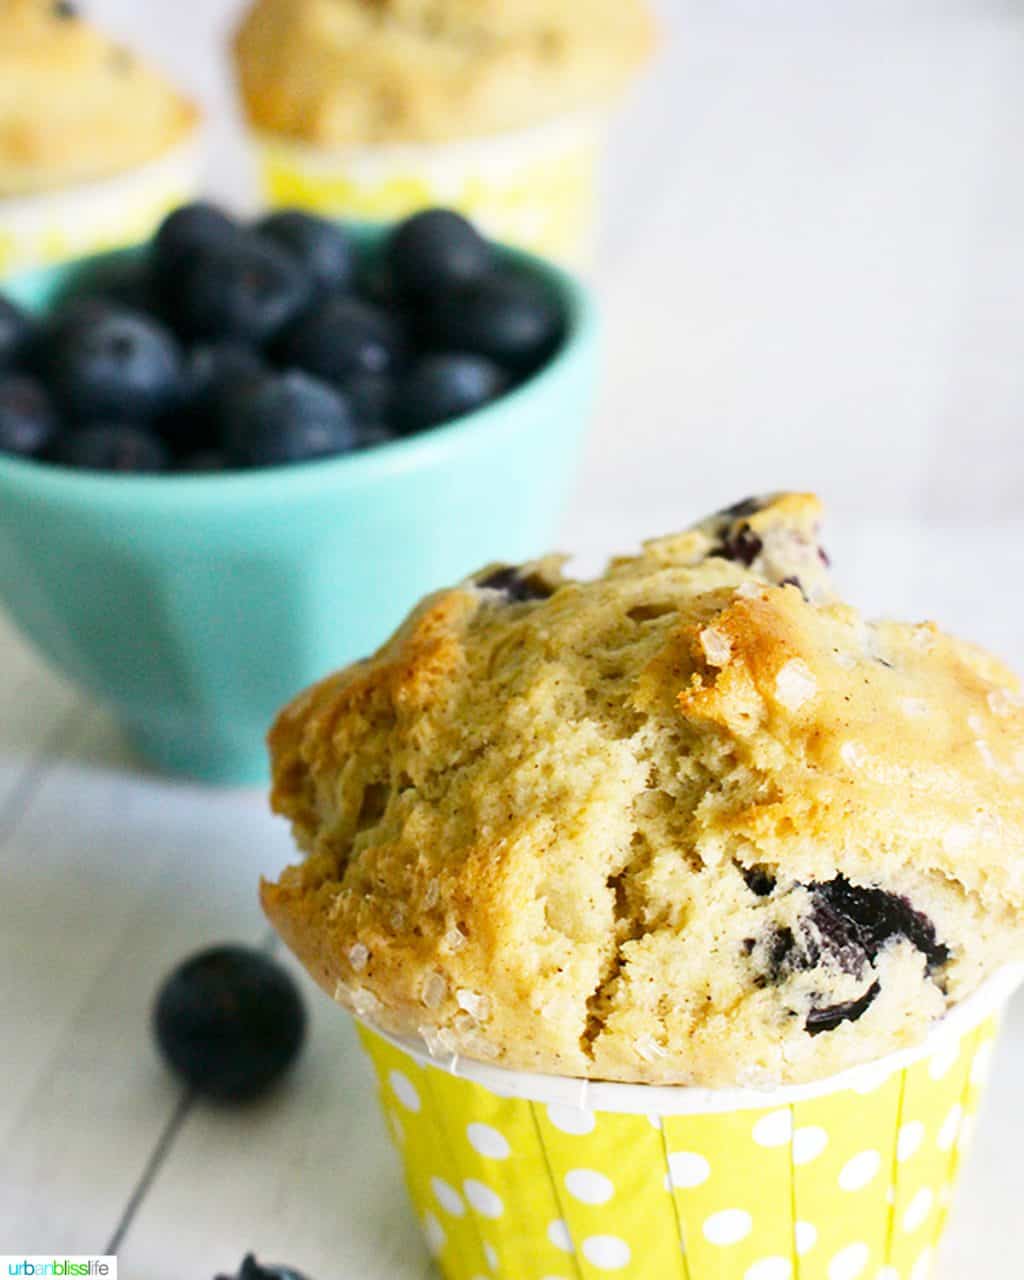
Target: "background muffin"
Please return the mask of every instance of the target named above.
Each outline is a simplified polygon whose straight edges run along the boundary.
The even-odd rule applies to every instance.
[[[652,23],[644,3],[592,0],[568,6],[464,0],[258,0],[239,29],[235,45],[238,79],[249,123],[268,143],[261,153],[262,177],[273,202],[296,200],[341,213],[396,216],[428,203],[448,203],[484,221],[496,235],[565,256],[582,247],[591,214],[597,118],[651,52]]]
[[[328,992],[384,1029],[422,1037],[430,1047],[519,1068],[595,1078],[718,1086],[785,1083],[818,1078],[922,1040],[930,1024],[1021,949],[1024,717],[1016,681],[995,659],[926,625],[866,624],[851,607],[832,601],[812,497],[789,495],[741,504],[684,534],[652,542],[590,583],[562,579],[557,561],[491,571],[426,601],[375,658],[316,685],[284,711],[271,735],[277,808],[291,819],[308,859],[264,890],[264,904],[278,928]]]
[[[142,237],[170,205],[193,189],[195,160],[182,154],[197,130],[197,111],[142,59],[88,25],[68,0],[0,0],[0,272],[27,266]]]

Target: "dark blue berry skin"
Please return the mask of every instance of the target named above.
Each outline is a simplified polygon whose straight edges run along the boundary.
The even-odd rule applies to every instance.
[[[347,290],[354,286],[357,262],[355,248],[349,236],[335,223],[299,210],[284,210],[269,214],[257,224],[256,231],[278,244],[295,257],[312,281],[315,289],[322,293]]]
[[[353,376],[345,382],[343,389],[351,405],[356,421],[361,426],[376,426],[385,427],[394,421],[397,407],[398,386],[396,380],[390,376],[382,374],[362,373]]]
[[[0,452],[27,458],[38,458],[43,456],[54,441],[58,426],[57,416],[45,388],[36,380],[26,375],[10,373],[0,375]]]
[[[151,244],[149,255],[150,270],[158,282],[171,279],[188,257],[213,245],[230,241],[240,233],[240,228],[233,218],[223,210],[208,202],[198,201],[178,207],[166,217],[158,229]]]
[[[358,298],[341,295],[328,298],[297,322],[287,333],[277,349],[282,364],[299,368],[343,388],[351,378],[361,374],[392,374],[399,368],[405,359],[406,343],[401,326],[392,315]]]
[[[424,356],[415,364],[401,384],[396,421],[403,432],[417,431],[458,417],[480,407],[501,394],[507,386],[507,376],[499,366],[485,357],[463,352],[450,352]]]
[[[266,375],[268,368],[254,349],[242,343],[229,341],[199,345],[190,350],[184,364],[180,402],[161,422],[161,431],[179,454],[203,451],[220,444],[228,401],[233,395],[251,382]]]
[[[225,453],[221,450],[211,448],[198,450],[182,457],[177,466],[177,471],[193,474],[209,474],[222,472],[228,469],[228,462]]]
[[[487,356],[520,375],[533,371],[553,354],[564,334],[564,317],[557,301],[541,283],[522,276],[496,274],[451,294],[433,298],[420,313],[424,336],[430,345],[446,349],[470,351]]]
[[[197,1093],[222,1101],[242,1101],[261,1095],[277,1082],[297,1057],[305,1036],[306,1014],[302,998],[292,978],[282,966],[265,954],[249,947],[223,945],[210,948],[190,957],[167,978],[158,993],[152,1020],[158,1045],[172,1069]]]
[[[119,423],[94,425],[64,432],[58,436],[50,454],[53,461],[74,468],[93,471],[140,474],[162,472],[170,466],[170,453],[163,441],[154,433],[143,427]]]
[[[302,462],[344,453],[357,445],[357,435],[351,411],[345,398],[333,388],[296,369],[282,374],[269,375],[244,387],[230,398],[225,417],[225,443],[229,461],[237,467],[260,467]]]
[[[173,337],[157,320],[125,309],[101,303],[94,319],[74,318],[60,330],[53,342],[48,373],[51,389],[59,406],[70,420],[81,423],[101,421],[147,422],[159,416],[178,400],[181,382],[181,354]]]
[[[218,1276],[215,1280],[305,1280],[304,1276],[290,1267],[286,1267],[279,1264],[259,1264],[253,1254],[247,1254],[236,1277]]]
[[[392,232],[386,247],[385,258],[398,289],[407,295],[421,297],[458,288],[480,279],[491,270],[494,262],[494,249],[467,219],[449,209],[435,208],[423,211],[407,219]]]
[[[356,449],[363,450],[389,443],[398,438],[397,433],[384,425],[375,424],[361,425],[357,428],[357,438]]]
[[[190,342],[232,340],[258,346],[267,344],[299,315],[309,301],[312,285],[305,271],[290,254],[268,239],[250,234],[240,235],[196,250],[180,266],[174,278],[165,283],[165,307],[181,335]]]
[[[14,367],[19,362],[28,345],[32,327],[28,315],[4,295],[0,294],[0,371]]]

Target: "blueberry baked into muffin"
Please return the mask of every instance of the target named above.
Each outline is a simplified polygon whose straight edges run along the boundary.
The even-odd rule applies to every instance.
[[[159,157],[192,133],[197,121],[195,109],[143,60],[91,26],[71,0],[0,0],[0,197],[21,196],[120,173]]]
[[[336,1000],[385,1030],[422,1038],[435,1054],[462,1054],[515,1068],[624,1081],[754,1087],[815,1079],[920,1041],[937,1018],[1024,949],[1024,711],[1017,681],[995,658],[924,623],[868,622],[834,595],[818,536],[819,504],[812,495],[781,494],[740,503],[683,533],[653,541],[588,582],[564,577],[557,556],[519,567],[495,566],[424,601],[378,654],[313,686],[284,710],[271,733],[275,808],[290,819],[306,860],[263,888],[265,911],[310,972]]]

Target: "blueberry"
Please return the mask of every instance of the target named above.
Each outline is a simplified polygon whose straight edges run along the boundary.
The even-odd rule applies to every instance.
[[[249,233],[200,247],[181,262],[173,278],[164,283],[166,308],[180,332],[190,340],[235,340],[259,346],[268,343],[305,308],[312,286],[304,270],[291,255],[270,240]]]
[[[381,424],[372,424],[364,425],[360,424],[357,428],[356,448],[360,450],[371,448],[391,442],[398,438],[395,432]]]
[[[312,460],[342,453],[356,446],[357,437],[349,405],[342,395],[330,386],[296,369],[282,374],[268,375],[243,387],[231,398],[226,410],[225,437],[229,460],[240,467],[259,467]]]
[[[301,1274],[293,1269],[279,1264],[259,1264],[251,1252],[244,1259],[236,1277],[217,1276],[216,1280],[306,1280]]]
[[[723,538],[720,545],[709,552],[709,557],[720,558],[741,563],[747,567],[751,566],[763,550],[763,541],[759,535],[752,530],[749,524],[743,523],[737,530],[727,533]]]
[[[524,573],[520,566],[503,566],[476,580],[477,588],[499,592],[510,604],[548,599],[553,593],[553,588],[536,573]]]
[[[358,298],[341,295],[328,298],[301,319],[285,334],[278,351],[282,363],[300,368],[339,386],[344,386],[350,378],[360,374],[389,374],[399,368],[405,356],[405,341],[401,326],[389,313]]]
[[[507,385],[507,376],[493,361],[481,356],[459,352],[425,355],[416,364],[401,384],[397,409],[397,423],[402,431],[416,431],[460,416],[480,407],[500,395]]]
[[[398,288],[407,294],[422,296],[459,287],[478,280],[490,270],[494,261],[494,250],[470,222],[456,212],[442,208],[432,208],[414,215],[403,222],[393,231],[386,246],[385,255]]]
[[[239,235],[239,227],[233,218],[220,208],[208,202],[198,201],[178,207],[163,220],[152,241],[149,254],[151,270],[158,280],[169,280],[189,257],[213,245],[229,241]]]
[[[245,1100],[263,1093],[280,1078],[296,1058],[305,1036],[306,1016],[302,999],[292,977],[275,961],[258,950],[240,946],[223,945],[207,949],[189,958],[164,981],[155,1004],[153,1019],[158,1044],[173,1070],[196,1092],[219,1100]]]
[[[101,264],[97,271],[81,285],[78,297],[95,297],[135,311],[154,312],[157,308],[158,302],[147,259],[143,255],[127,253]]]
[[[9,368],[17,363],[26,349],[31,331],[31,323],[26,313],[3,294],[0,294],[0,370]]]
[[[48,394],[41,384],[28,376],[16,374],[0,375],[0,452],[25,457],[41,457],[53,442],[57,428],[57,418]]]
[[[79,422],[104,421],[149,421],[168,409],[176,400],[180,391],[181,357],[176,343],[168,331],[154,319],[115,306],[98,313],[95,321],[73,321],[55,341],[49,375],[54,396],[68,417]]]
[[[267,367],[255,349],[240,342],[227,341],[197,345],[187,355],[183,371],[181,402],[162,422],[162,432],[180,454],[208,450],[220,441],[229,399],[250,382],[262,377],[267,373]]]
[[[386,426],[395,419],[398,388],[395,380],[388,375],[368,373],[360,373],[354,375],[343,384],[343,389],[350,403],[357,422],[361,426]]]
[[[863,995],[856,999],[829,1006],[812,1008],[808,1014],[805,1025],[808,1034],[812,1036],[834,1029],[845,1021],[857,1021],[870,1007],[881,991],[880,985],[876,980]]]
[[[350,237],[335,223],[299,210],[285,210],[269,214],[257,224],[257,230],[291,253],[303,267],[317,289],[324,292],[348,289],[354,284],[356,269],[356,252]]]
[[[167,448],[157,435],[143,427],[120,423],[108,424],[96,424],[59,435],[51,453],[53,460],[70,467],[87,470],[127,473],[146,473],[163,471],[169,466],[170,458]]]
[[[541,282],[517,275],[495,274],[453,293],[437,296],[423,310],[421,320],[427,340],[434,346],[469,351],[484,355],[521,374],[531,372],[553,354],[564,332],[564,317],[559,303]]]
[[[228,469],[227,458],[223,451],[213,448],[200,449],[183,457],[176,467],[178,471],[196,474],[207,474],[221,472]]]

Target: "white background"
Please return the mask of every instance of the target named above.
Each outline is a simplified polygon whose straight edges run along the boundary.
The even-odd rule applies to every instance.
[[[1024,7],[1011,0],[929,3],[912,0],[679,0],[665,8],[667,41],[658,65],[621,111],[614,130],[598,284],[606,312],[606,358],[602,404],[563,540],[587,559],[753,491],[782,486],[818,488],[833,510],[831,545],[850,596],[878,611],[934,615],[1024,664],[1020,630],[1022,305],[1024,278]],[[343,1020],[318,999],[311,1046],[293,1082],[274,1100],[240,1115],[201,1107],[182,1114],[177,1092],[140,1041],[153,988],[167,967],[200,941],[262,936],[253,883],[288,857],[287,832],[267,818],[261,796],[186,787],[137,773],[109,720],[42,669],[5,629],[0,629],[0,1026],[0,1249],[101,1251],[127,1209],[130,1226],[120,1248],[124,1277],[201,1280],[235,1266],[247,1247],[300,1264],[316,1280],[420,1280],[428,1271]],[[942,1280],[1009,1280],[1020,1276],[1016,1193],[1024,1135],[1018,1083],[1024,1076],[1024,1010],[1018,1009],[996,1066],[995,1103],[983,1124],[945,1261]],[[213,186],[226,197],[244,202],[247,188],[219,43],[238,4],[211,0],[97,0],[88,8],[158,58],[210,106]]]

